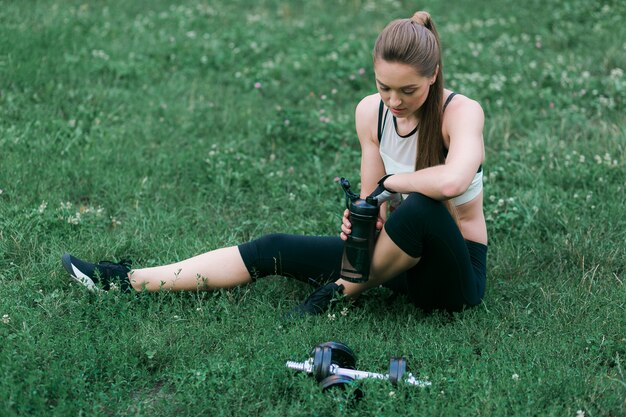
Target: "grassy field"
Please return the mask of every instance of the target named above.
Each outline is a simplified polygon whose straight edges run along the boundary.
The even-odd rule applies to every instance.
[[[407,416],[622,416],[626,414],[626,119],[626,5],[621,1],[434,1],[356,0],[289,2],[274,0],[9,1],[0,0],[0,333],[0,416],[201,416]],[[132,258],[137,267],[176,261],[214,248],[246,241],[268,232],[337,234],[343,206],[342,193],[333,178],[344,175],[358,185],[359,148],[353,125],[354,107],[361,97],[374,91],[370,52],[377,34],[390,19],[407,16],[419,7],[432,12],[445,47],[444,68],[448,87],[480,101],[486,112],[485,202],[490,236],[487,293],[483,305],[451,317],[438,314],[426,316],[402,300],[389,306],[381,302],[388,294],[379,289],[365,295],[358,304],[288,325],[279,321],[282,314],[303,299],[311,289],[278,276],[244,288],[218,292],[129,296],[113,293],[93,295],[70,283],[58,260],[65,250],[92,260]],[[285,360],[304,360],[313,345],[328,340],[341,340],[357,351],[360,369],[384,371],[390,356],[405,354],[412,370],[433,385],[423,389],[363,381],[364,400],[352,406],[340,396],[322,394],[313,379],[286,370]]]

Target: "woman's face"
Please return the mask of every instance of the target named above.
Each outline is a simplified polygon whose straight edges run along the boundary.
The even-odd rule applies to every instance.
[[[407,64],[385,61],[379,58],[374,65],[377,89],[384,103],[397,118],[403,118],[414,116],[419,108],[424,104],[428,95],[430,85],[434,83],[437,73],[431,77],[424,77],[418,74],[414,68]]]

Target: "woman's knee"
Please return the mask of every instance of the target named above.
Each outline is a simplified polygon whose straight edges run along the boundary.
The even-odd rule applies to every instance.
[[[271,233],[245,243],[238,246],[241,255],[245,265],[254,280],[259,277],[268,275],[276,272],[279,266],[276,264],[278,256],[281,252],[280,248],[284,246],[288,235],[281,233]]]
[[[242,257],[253,279],[269,275],[284,275],[308,282],[310,277],[331,276],[336,273],[340,266],[343,243],[339,237],[295,235],[280,233],[271,233],[239,246]]]
[[[426,217],[443,212],[447,210],[443,202],[429,197],[420,193],[415,192],[408,195],[408,196],[399,207],[398,210],[404,207],[404,209],[413,213],[422,215],[422,217]]]
[[[415,259],[421,256],[422,249],[421,242],[425,227],[430,218],[429,211],[433,211],[432,206],[436,205],[438,202],[423,195],[418,193],[411,193],[405,201],[391,213],[384,227],[386,232],[393,242],[407,254]]]

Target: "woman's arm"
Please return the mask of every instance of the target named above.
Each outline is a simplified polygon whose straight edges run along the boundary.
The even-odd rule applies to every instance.
[[[373,94],[362,99],[357,106],[355,114],[356,131],[361,145],[361,198],[364,198],[377,188],[378,182],[385,174],[384,164],[380,155],[377,134],[378,111],[380,100],[379,94]],[[349,220],[349,210],[346,209],[343,214],[342,231],[340,236],[343,240],[347,240],[347,235],[351,233],[351,224]],[[376,226],[378,230],[382,229],[384,221],[386,218],[386,203],[380,207],[379,216]]]
[[[380,97],[377,93],[364,98],[357,106],[355,116],[356,131],[361,145],[361,197],[364,198],[376,189],[378,181],[385,175],[385,171],[382,159],[379,152],[379,144],[377,136],[378,110],[380,101]]]
[[[464,193],[468,188],[484,157],[483,131],[484,115],[481,107],[478,103],[463,96],[457,96],[450,104],[446,110],[443,123],[443,130],[444,140],[449,139],[448,153],[445,164],[427,168],[414,172],[394,175],[385,180],[385,186],[388,190],[402,193],[419,192],[434,199],[441,200],[453,198]]]

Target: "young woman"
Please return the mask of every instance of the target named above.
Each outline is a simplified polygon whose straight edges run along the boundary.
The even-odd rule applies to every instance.
[[[417,12],[411,18],[392,21],[378,37],[372,54],[378,93],[363,98],[356,108],[356,128],[362,149],[361,182],[363,196],[372,195],[382,202],[377,227],[380,231],[372,258],[370,278],[366,283],[353,283],[339,279],[344,240],[351,232],[349,212],[345,210],[340,237],[319,237],[271,234],[241,245],[214,250],[174,264],[142,269],[129,269],[129,265],[104,262],[92,265],[65,253],[62,264],[74,279],[92,289],[109,289],[115,285],[124,291],[203,290],[236,287],[269,275],[289,276],[319,287],[293,311],[298,314],[322,313],[337,294],[354,296],[374,286],[384,285],[407,296],[416,305],[426,311],[437,309],[456,311],[479,304],[485,291],[487,234],[483,211],[482,164],[484,157],[483,132],[484,116],[479,103],[444,88],[440,42],[434,23],[427,12]]]

